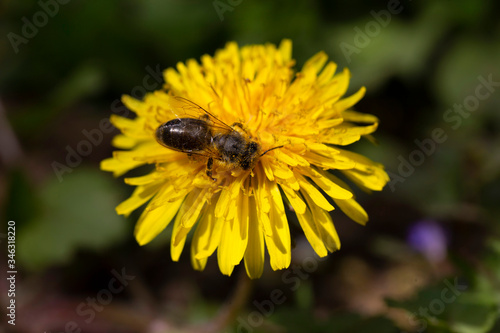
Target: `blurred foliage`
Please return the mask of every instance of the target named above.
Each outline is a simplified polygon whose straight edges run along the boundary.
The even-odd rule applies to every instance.
[[[34,211],[32,219],[27,224],[23,225],[17,237],[18,260],[22,267],[29,269],[39,269],[51,265],[64,263],[68,262],[79,248],[86,248],[103,251],[117,241],[124,238],[128,229],[121,218],[115,213],[114,208],[119,202],[119,195],[116,187],[110,179],[104,175],[93,170],[79,170],[79,172],[69,176],[61,182],[53,178],[36,193],[37,205],[40,209]],[[11,187],[22,187],[22,183],[14,183]]]
[[[276,322],[285,327],[290,328],[286,331],[292,333],[309,332],[313,333],[332,332],[338,332],[342,333],[355,332],[391,333],[395,333],[399,331],[390,320],[380,317],[373,317],[368,319],[364,319],[358,315],[347,313],[339,314],[332,316],[326,320],[317,320],[313,322],[310,321],[311,314],[294,308],[287,308],[276,313]],[[269,332],[269,330],[256,330],[256,332]]]
[[[163,310],[188,322],[200,322],[215,315],[226,295],[229,278],[221,277],[213,261],[203,273],[192,272],[186,253],[179,263],[171,263],[168,253],[170,228],[149,246],[140,249],[133,241],[132,229],[138,213],[125,220],[115,214],[114,207],[132,190],[98,169],[98,162],[113,152],[109,143],[114,133],[103,133],[102,142],[92,146],[92,152],[59,181],[52,162],[65,163],[69,151],[86,139],[82,130],[99,129],[100,122],[116,110],[120,96],[145,88],[143,81],[150,69],[173,67],[178,62],[212,53],[231,39],[243,44],[277,42],[284,38],[292,38],[298,70],[311,55],[323,49],[340,68],[348,67],[352,74],[350,93],[366,85],[368,95],[355,107],[360,111],[377,115],[381,120],[376,147],[365,139],[350,148],[383,163],[391,174],[398,176],[402,158],[408,160],[411,153],[420,149],[414,141],[432,138],[433,129],[442,128],[447,137],[412,173],[389,185],[384,192],[369,196],[360,192],[358,197],[370,214],[371,222],[364,228],[347,223],[342,214],[332,212],[344,249],[332,255],[328,265],[304,283],[253,332],[384,332],[417,331],[425,325],[425,332],[499,332],[500,276],[500,206],[500,95],[497,88],[454,129],[443,114],[475,93],[481,77],[500,81],[500,30],[498,2],[466,0],[400,1],[401,13],[391,15],[389,22],[373,35],[367,31],[391,2],[350,1],[223,1],[231,10],[218,12],[213,1],[190,0],[98,1],[74,0],[64,4],[48,0],[39,2],[20,0],[0,4],[0,60],[0,96],[7,119],[23,149],[16,165],[1,164],[0,198],[4,220],[17,220],[18,264],[31,275],[43,281],[54,268],[64,285],[55,291],[85,297],[84,291],[94,293],[103,285],[89,286],[89,280],[101,281],[110,263],[125,258],[128,265],[138,267]],[[447,262],[424,264],[405,239],[410,226],[423,218],[437,221],[449,235]],[[412,314],[440,299],[445,282],[457,278],[467,282],[467,289],[437,315],[410,320]],[[41,3],[57,4],[57,11],[24,42],[13,46],[8,35],[22,36],[26,20],[33,22],[34,15],[42,10]],[[256,296],[282,286],[281,272],[267,272],[257,285]],[[366,44],[359,45],[359,30],[368,36]],[[412,279],[393,278],[407,269]],[[346,55],[346,43],[358,50]],[[396,290],[410,288],[410,292],[397,294]],[[359,295],[363,303],[353,302]],[[357,258],[347,266],[348,258]]]

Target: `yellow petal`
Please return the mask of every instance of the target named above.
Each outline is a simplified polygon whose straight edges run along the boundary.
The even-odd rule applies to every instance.
[[[226,180],[230,183],[222,189],[221,194],[217,202],[215,210],[215,215],[217,218],[226,217],[231,204],[233,199],[237,196],[240,189],[241,183],[247,175],[246,173],[244,177],[241,175],[235,178],[230,177]]]
[[[191,229],[184,228],[181,223],[181,218],[189,208],[186,204],[186,200],[185,199],[178,212],[177,216],[175,217],[173,229],[172,234],[172,240],[170,243],[170,251],[172,260],[176,262],[179,260],[181,254],[184,247],[187,235]]]
[[[326,211],[315,205],[312,200],[306,192],[303,195],[307,202],[310,209],[312,213],[312,219],[315,223],[320,236],[322,240],[328,251],[332,252],[340,249],[340,241],[332,220],[330,214]]]
[[[194,240],[197,244],[197,251],[195,255],[196,260],[200,260],[206,258],[213,254],[220,242],[222,229],[225,220],[222,218],[216,218],[214,212],[214,204],[210,204],[212,205],[208,205],[207,209],[204,213],[197,227],[197,236]]]
[[[124,174],[130,170],[142,165],[146,163],[142,162],[134,161],[122,162],[115,158],[108,158],[106,159],[101,161],[100,166],[101,169],[105,171],[112,171],[114,176],[116,177],[120,176]]]
[[[309,162],[303,157],[297,153],[284,148],[279,152],[282,154],[277,154],[278,159],[290,165],[291,166],[301,165],[302,166],[308,166]]]
[[[231,256],[231,252],[233,249],[234,237],[233,228],[234,220],[229,221],[227,219],[222,226],[222,231],[220,243],[217,250],[217,255],[219,268],[222,274],[230,276],[231,275],[235,265],[232,263]]]
[[[135,186],[149,184],[153,182],[161,180],[165,176],[162,174],[155,171],[143,176],[126,178],[124,180],[125,183],[129,185],[137,185]]]
[[[279,49],[279,51],[285,64],[289,61],[291,60],[292,50],[292,41],[288,39],[283,39],[280,44]]]
[[[358,112],[351,110],[347,110],[342,112],[342,117],[343,117],[345,121],[361,123],[377,123],[380,121],[379,120],[376,116],[369,114]]]
[[[157,144],[149,148],[147,152],[141,152],[140,154],[136,152],[133,158],[135,161],[144,162],[149,163],[147,164],[160,163],[171,162],[179,160],[188,160],[187,155],[183,153],[166,148]],[[130,151],[134,153],[134,150]]]
[[[257,208],[257,213],[258,219],[261,224],[263,228],[264,233],[269,236],[272,235],[272,228],[270,219],[268,215],[271,209],[271,205],[269,197],[267,187],[266,189],[267,183],[262,168],[256,167],[253,171],[257,174],[252,179],[252,187],[254,191],[256,200]]]
[[[121,134],[117,134],[112,140],[112,145],[117,148],[124,149],[131,149],[137,145],[141,141],[131,137]]]
[[[110,117],[110,122],[116,127],[125,135],[135,139],[140,139],[144,140],[151,139],[154,137],[152,132],[145,131],[146,119],[137,117],[139,118],[132,119],[126,118],[113,114]]]
[[[341,199],[343,200],[352,198],[353,194],[338,184],[332,181],[323,174],[326,172],[313,168],[309,168],[299,167],[298,170],[303,174],[307,176],[323,190],[327,194],[332,198],[337,199]]]
[[[335,103],[335,108],[338,110],[342,111],[346,110],[356,104],[364,95],[366,91],[365,87],[361,87],[356,93]]]
[[[365,225],[368,220],[368,215],[364,209],[357,202],[354,197],[346,200],[338,200],[334,199],[335,202],[342,211],[349,217],[356,222]],[[324,174],[332,181],[338,184],[348,191],[352,191],[348,185],[340,179],[330,173],[326,172]]]
[[[364,156],[347,150],[341,149],[339,147],[339,151],[341,155],[341,156],[345,157],[351,160],[355,163],[355,169],[362,172],[370,173],[374,171],[374,168],[378,168],[382,169],[383,165],[379,163],[375,162],[368,158]]]
[[[198,219],[201,212],[205,204],[205,190],[198,189],[194,189],[187,195],[185,200],[180,210],[176,217],[176,224],[174,224],[174,230],[172,234],[172,241],[173,245],[176,245],[186,238],[187,235]]]
[[[160,189],[163,185],[163,181],[159,181],[154,183],[140,186],[136,187],[132,195],[127,199],[119,204],[116,208],[116,212],[120,215],[128,216],[134,210],[141,206],[153,197]]]
[[[135,236],[138,243],[142,245],[146,244],[156,237],[160,232],[166,228],[176,214],[184,198],[182,198],[176,201],[167,203],[157,209],[149,211],[146,207],[135,227]],[[155,202],[152,200],[148,206]]]
[[[239,264],[243,258],[248,244],[248,232],[250,220],[249,203],[249,196],[241,194],[239,197],[238,211],[239,231],[236,236],[239,240],[238,245],[233,252],[233,256],[232,260],[233,264]]]
[[[288,199],[294,210],[297,214],[304,214],[306,210],[306,205],[299,195],[299,193],[294,190],[285,183],[281,184],[280,185],[280,186],[285,194],[287,199]]]
[[[186,195],[192,191],[192,187],[188,184],[179,189],[175,182],[171,181],[166,183],[162,189],[150,204],[146,207],[145,211],[150,212],[155,210],[171,202],[176,201],[180,198],[184,198]],[[183,177],[180,182],[187,178]]]
[[[297,179],[300,185],[301,191],[307,193],[312,199],[315,205],[317,205],[322,208],[328,211],[330,211],[334,209],[334,208],[321,193],[320,191],[316,189],[313,185],[300,174],[299,173],[295,173]]]
[[[389,180],[387,173],[381,168],[373,166],[371,172],[364,172],[356,170],[342,170],[345,175],[351,180],[356,183],[359,187],[364,188],[371,190],[377,191],[381,191],[386,184]]]
[[[280,161],[288,165],[292,166],[296,166],[298,165],[298,161],[284,152],[279,149],[275,152],[275,154],[276,158]]]
[[[275,161],[276,162],[271,164],[271,168],[274,175],[278,178],[286,180],[290,179],[294,177],[293,171],[286,165],[285,165],[277,160]]]
[[[259,222],[257,216],[255,197],[249,197],[249,213],[248,236],[248,245],[244,255],[245,267],[248,276],[252,279],[258,278],[262,275],[264,263],[264,236]]]
[[[306,62],[303,67],[301,71],[301,73],[306,75],[310,74],[316,76],[324,66],[328,58],[328,57],[325,52],[319,52],[312,57],[308,60]]]
[[[367,135],[374,132],[378,128],[378,123],[368,126],[355,126],[348,124],[343,124],[325,131],[322,134],[322,141],[326,143],[340,145],[347,145],[357,141],[364,135]]]
[[[132,97],[128,95],[121,95],[121,100],[126,107],[130,110],[136,113],[140,113],[140,111],[144,109],[149,107],[146,103],[142,101]]]
[[[288,267],[290,265],[291,257],[291,244],[289,228],[284,209],[283,201],[277,184],[273,182],[269,182],[268,188],[269,192],[269,197],[273,199],[269,216],[271,220],[272,234],[271,236],[264,235],[270,258],[270,263],[273,270],[283,269]]]
[[[168,88],[169,88],[175,91],[180,92],[185,91],[185,89],[182,78],[176,70],[172,68],[169,68],[164,71],[165,82]]]
[[[348,68],[344,68],[341,73],[338,74],[334,76],[333,81],[336,83],[337,87],[337,99],[344,95],[349,87],[349,83],[351,75],[349,70]],[[336,100],[335,107],[336,109],[340,109],[338,105],[338,102]]]
[[[326,256],[328,252],[324,244],[320,234],[315,223],[312,215],[309,209],[307,209],[301,214],[297,213],[297,217],[300,225],[308,241],[311,245],[314,250],[320,258]]]
[[[308,150],[325,157],[334,158],[338,156],[339,152],[340,151],[336,149],[321,143],[312,142],[308,142],[306,143]]]
[[[220,270],[227,273],[226,275],[230,275],[235,265],[238,265],[242,260],[245,253],[248,241],[249,208],[248,207],[248,196],[241,194],[236,200],[236,204],[232,206],[238,207],[238,210],[233,219],[229,220],[227,218],[223,228],[220,244],[218,248],[218,255],[219,265],[225,266]]]
[[[261,159],[261,164],[265,174],[268,180],[273,181],[274,181],[274,176],[273,169],[271,164],[268,160],[264,158],[265,159]]]
[[[355,162],[348,158],[340,154],[330,157],[326,157],[309,151],[304,154],[304,158],[308,160],[310,164],[313,164],[321,168],[328,169],[338,169],[342,170],[347,169],[351,169],[355,167]]]
[[[321,129],[330,129],[341,124],[344,120],[345,119],[338,117],[340,118],[326,119],[322,119],[319,121],[318,122],[318,128]],[[321,140],[324,142],[327,142],[325,141]]]
[[[191,244],[191,249],[190,253],[191,263],[194,269],[198,271],[203,271],[205,268],[208,261],[208,258],[204,258],[198,259],[196,257],[197,252],[197,248],[194,241]],[[193,237],[193,241],[196,237],[196,233],[199,229],[197,228]]]
[[[188,206],[188,210],[186,212],[182,217],[181,221],[181,225],[185,228],[191,228],[198,219],[206,201],[206,195],[207,189],[194,189],[189,195],[186,199],[186,205]]]
[[[154,141],[147,141],[140,144],[131,150],[129,151],[113,151],[113,158],[117,160],[117,163],[122,163],[123,165],[130,166],[134,165],[134,167],[147,163],[154,163],[162,161],[173,161],[180,158],[187,159],[185,155],[165,148],[161,146]],[[105,167],[116,167],[115,165]],[[100,167],[104,167],[102,163]]]
[[[350,218],[354,221],[362,225],[366,225],[368,219],[368,215],[359,203],[354,199],[349,199],[347,200],[334,200],[338,207]]]
[[[335,73],[337,66],[334,62],[329,62],[325,67],[319,76],[317,82],[320,86],[329,82],[333,77]]]

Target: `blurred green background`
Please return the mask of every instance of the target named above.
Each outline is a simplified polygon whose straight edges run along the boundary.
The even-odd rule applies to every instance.
[[[384,164],[393,179],[382,193],[357,193],[371,219],[366,227],[358,226],[336,210],[333,215],[343,248],[300,275],[293,269],[282,272],[265,271],[263,278],[257,281],[246,308],[227,332],[499,332],[500,278],[500,61],[500,5],[493,1],[337,1],[192,0],[28,1],[4,1],[0,8],[0,149],[1,155],[0,196],[3,231],[0,245],[3,258],[7,258],[6,224],[10,219],[16,221],[17,315],[16,332],[171,332],[173,327],[207,322],[216,315],[238,278],[221,276],[213,257],[203,273],[191,269],[187,249],[178,264],[170,261],[168,230],[148,246],[140,248],[132,237],[138,212],[126,219],[115,214],[114,207],[133,190],[98,167],[99,161],[111,155],[110,140],[118,132],[102,129],[101,121],[122,108],[119,99],[122,94],[142,95],[145,91],[160,87],[157,71],[213,51],[234,40],[243,45],[293,39],[297,71],[314,54],[323,49],[340,68],[348,67],[352,74],[350,93],[366,85],[367,93],[355,110],[377,115],[382,122],[376,134],[377,146],[365,140],[349,148]],[[293,267],[307,263],[313,252],[296,229]],[[267,312],[258,309],[275,289],[283,290],[286,300]],[[132,277],[121,292],[111,293],[110,280],[123,269]],[[0,298],[6,306],[8,285],[2,281]],[[87,156],[73,156],[78,146]],[[95,308],[88,304],[88,298],[99,300]],[[6,260],[1,261],[2,270],[7,271]]]

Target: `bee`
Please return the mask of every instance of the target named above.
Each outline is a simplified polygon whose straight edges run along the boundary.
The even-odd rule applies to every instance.
[[[243,170],[249,170],[253,168],[260,157],[273,150],[284,146],[279,146],[271,148],[261,153],[261,145],[245,132],[242,123],[234,123],[230,126],[220,120],[215,116],[197,104],[187,99],[180,97],[173,97],[184,105],[181,109],[188,110],[194,110],[201,116],[197,118],[187,117],[178,117],[162,124],[156,129],[155,135],[157,142],[167,148],[186,153],[190,156],[195,155],[208,157],[206,167],[206,175],[214,181],[218,180],[212,176],[214,161],[219,161],[220,164],[233,168],[239,167]]]

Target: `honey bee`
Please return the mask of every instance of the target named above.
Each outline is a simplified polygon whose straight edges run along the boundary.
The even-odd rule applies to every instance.
[[[179,117],[162,124],[156,129],[155,136],[158,143],[168,148],[185,153],[189,155],[198,155],[208,157],[206,167],[206,175],[214,181],[218,180],[212,177],[212,172],[215,159],[221,164],[233,168],[239,167],[243,170],[249,170],[253,168],[260,157],[273,150],[284,146],[279,146],[271,148],[261,153],[261,145],[250,136],[246,132],[241,123],[234,123],[230,126],[220,120],[215,116],[197,104],[187,99],[180,97],[174,97],[174,99],[185,105],[181,109],[195,110],[199,116],[198,118],[186,117]]]

